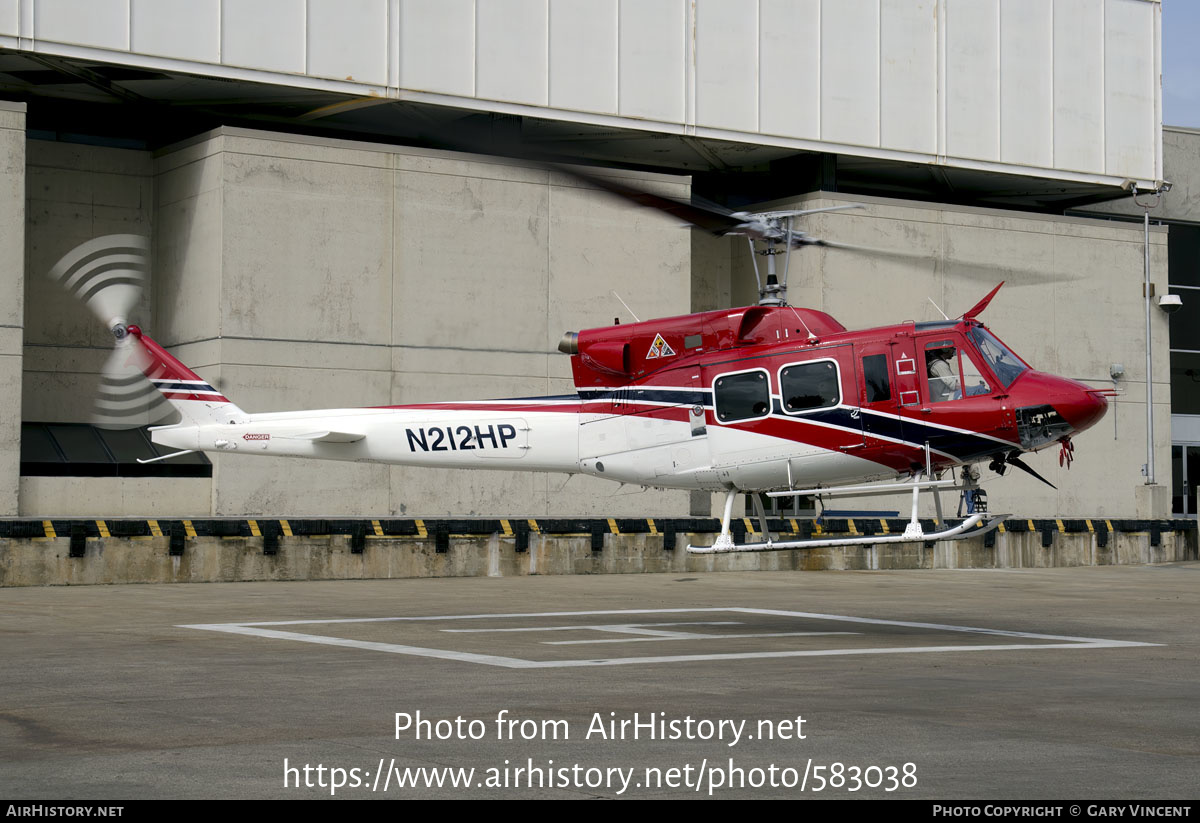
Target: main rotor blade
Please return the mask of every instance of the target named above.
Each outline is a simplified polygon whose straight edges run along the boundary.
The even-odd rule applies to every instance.
[[[1041,269],[1037,270],[1009,265],[998,262],[968,262],[956,259],[950,252],[942,254],[926,251],[908,251],[865,246],[811,237],[800,237],[793,241],[795,245],[810,245],[877,257],[917,263],[940,264],[946,275],[958,279],[982,280],[994,285],[999,279],[1008,282],[1010,289],[1028,285],[1042,286],[1052,284],[1067,283],[1082,279],[1082,275],[1067,273],[1050,273]]]
[[[543,162],[547,168],[595,187],[635,204],[652,208],[683,220],[688,223],[714,235],[721,236],[737,231],[745,231],[746,215],[739,215],[715,205],[706,206],[678,200],[624,184],[613,178],[588,173],[577,167]]]
[[[878,248],[822,239],[813,237],[798,238],[799,245],[810,245],[869,255],[909,260],[928,260],[935,259],[926,253]]]
[[[691,202],[653,193],[645,189],[624,183],[612,177],[593,173],[577,165],[571,165],[551,159],[516,140],[493,135],[486,143],[458,131],[452,134],[444,130],[432,129],[422,136],[431,144],[451,150],[494,156],[498,154],[519,159],[521,162],[561,174],[634,204],[656,209],[716,236],[722,236],[733,233],[763,236],[759,229],[768,227],[754,225],[753,217],[708,202]]]

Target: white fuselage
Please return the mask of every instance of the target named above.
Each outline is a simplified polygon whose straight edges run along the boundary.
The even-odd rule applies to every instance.
[[[157,428],[152,431],[153,442],[181,449],[253,455],[383,463],[429,467],[583,473],[618,482],[694,490],[764,489],[804,483],[843,482],[893,474],[876,463],[794,440],[711,425],[699,428],[687,421],[639,415],[583,412],[578,402],[560,401],[561,410],[541,398],[523,409],[519,401],[502,401],[493,409],[485,403],[431,405],[415,408],[338,409],[242,415],[240,420]]]

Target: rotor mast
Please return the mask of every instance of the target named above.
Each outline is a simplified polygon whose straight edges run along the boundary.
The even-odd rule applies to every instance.
[[[837,206],[806,210],[796,210],[734,215],[745,218],[744,222],[728,234],[742,234],[747,237],[759,293],[759,306],[785,306],[791,253],[794,248],[804,246],[830,246],[835,245],[792,228],[792,218],[818,213],[863,208],[863,204],[848,204]],[[762,281],[756,257],[760,255],[766,257],[766,282]],[[781,280],[777,271],[776,257],[780,254],[785,255]],[[755,245],[756,240],[762,241],[764,248],[760,250]]]

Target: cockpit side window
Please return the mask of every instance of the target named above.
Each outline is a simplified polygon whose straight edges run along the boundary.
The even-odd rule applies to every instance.
[[[996,377],[1006,389],[1029,367],[1025,364],[992,334],[981,326],[972,326],[968,331],[968,335],[979,351]]]
[[[981,396],[989,394],[991,390],[985,377],[975,360],[975,355],[965,346],[961,354],[961,361],[963,376],[963,396],[968,397]]]
[[[957,352],[952,340],[944,340],[926,344],[925,351],[926,373],[929,389],[929,400],[933,403],[955,400],[961,398]]]

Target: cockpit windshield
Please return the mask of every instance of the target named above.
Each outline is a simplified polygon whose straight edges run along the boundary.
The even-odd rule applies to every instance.
[[[1006,389],[1029,367],[1025,364],[991,333],[981,326],[972,326],[967,333],[985,359],[995,375],[1003,384]]]

